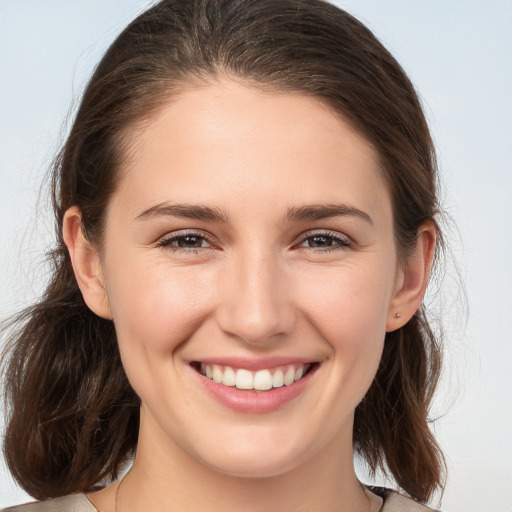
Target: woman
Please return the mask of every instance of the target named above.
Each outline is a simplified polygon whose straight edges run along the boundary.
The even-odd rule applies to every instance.
[[[5,440],[5,457],[16,480],[30,494],[45,502],[9,510],[123,511],[201,509],[363,511],[419,510],[443,481],[443,457],[428,427],[428,409],[440,371],[440,349],[420,305],[440,241],[434,151],[417,95],[399,65],[366,28],[346,13],[321,0],[164,0],[141,15],[119,36],[100,63],[85,92],[70,134],[54,168],[53,188],[58,234],[54,276],[42,300],[18,318],[23,327],[10,339],[7,390],[11,413]],[[357,479],[353,464],[354,449],[366,460],[372,471],[385,470],[409,497],[387,490],[364,487]],[[120,480],[116,476],[133,458],[129,472]]]

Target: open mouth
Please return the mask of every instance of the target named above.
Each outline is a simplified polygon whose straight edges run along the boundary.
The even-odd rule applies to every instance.
[[[195,361],[190,364],[196,371],[213,382],[226,386],[248,391],[267,391],[285,386],[289,386],[298,381],[317,369],[320,363],[315,362],[303,364],[288,364],[268,369],[262,369],[255,371],[223,365],[204,363]]]

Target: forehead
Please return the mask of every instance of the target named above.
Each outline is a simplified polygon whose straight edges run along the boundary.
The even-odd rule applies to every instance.
[[[299,94],[267,91],[227,80],[182,92],[170,100],[151,121],[129,134],[127,147],[131,148],[121,169],[120,192],[128,197],[134,207],[145,201],[229,202],[249,205],[253,202],[261,208],[263,199],[293,206],[298,203],[338,202],[348,194],[351,200],[369,205],[389,200],[375,149],[340,116],[319,100]]]

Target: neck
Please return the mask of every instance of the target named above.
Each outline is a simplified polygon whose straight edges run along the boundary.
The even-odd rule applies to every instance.
[[[176,444],[169,442],[169,438],[154,431],[146,432],[141,424],[141,433],[133,466],[123,483],[118,498],[118,512],[136,512],[144,510],[152,510],[166,512],[207,510],[211,512],[224,512],[227,508],[247,512],[265,511],[270,512],[297,512],[317,510],[328,512],[368,511],[370,507],[368,497],[357,479],[353,465],[351,436],[346,440],[342,435],[317,456],[290,470],[274,476],[253,478],[227,475],[208,467],[197,460]]]

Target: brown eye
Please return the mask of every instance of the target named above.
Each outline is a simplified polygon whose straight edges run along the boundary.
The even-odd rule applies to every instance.
[[[183,236],[175,238],[175,245],[181,248],[199,248],[204,246],[205,240],[203,237],[195,235],[187,235]]]
[[[326,236],[322,235],[316,235],[318,236],[309,237],[307,240],[309,248],[310,247],[332,247],[335,242],[333,238],[333,237]]]
[[[167,237],[158,242],[157,246],[173,249],[198,249],[207,248],[211,246],[211,245],[205,237],[201,235],[192,233],[188,234],[179,234]]]
[[[341,248],[350,247],[350,241],[341,237],[328,234],[314,234],[306,237],[300,245],[300,247],[310,248],[315,249],[322,249]]]

